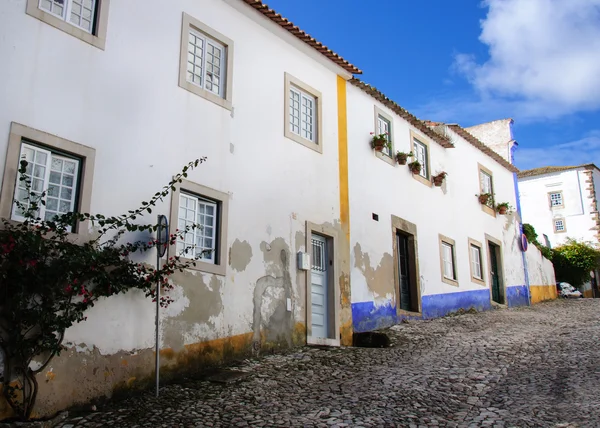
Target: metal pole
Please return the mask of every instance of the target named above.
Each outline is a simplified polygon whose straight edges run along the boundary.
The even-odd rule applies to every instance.
[[[160,300],[160,276],[157,275],[156,297],[155,337],[155,362],[156,384],[156,391],[155,393],[156,397],[159,397],[159,366],[160,362],[159,347],[159,322]],[[157,273],[160,269],[160,251],[157,243]],[[158,233],[157,234],[157,241],[159,240]],[[158,219],[160,223],[160,215]]]

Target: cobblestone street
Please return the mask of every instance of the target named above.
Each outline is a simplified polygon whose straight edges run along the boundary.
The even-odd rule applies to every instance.
[[[59,426],[167,427],[292,426],[351,427],[485,427],[600,427],[600,299],[577,299],[541,304],[531,307],[456,316],[430,321],[416,321],[402,324],[389,331],[393,347],[381,349],[358,348],[330,349],[303,348],[285,355],[268,356],[256,361],[247,361],[235,368],[250,373],[246,379],[227,384],[193,381],[166,387],[157,401],[151,392],[103,407],[94,413],[65,421]]]

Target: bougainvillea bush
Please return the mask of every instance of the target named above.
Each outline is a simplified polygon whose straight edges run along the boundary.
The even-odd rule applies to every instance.
[[[3,219],[0,233],[0,356],[4,366],[0,379],[3,396],[19,419],[29,419],[35,404],[38,387],[36,377],[61,350],[65,331],[70,326],[86,319],[85,312],[100,299],[135,289],[142,290],[148,298],[155,298],[156,283],[166,292],[171,287],[168,277],[177,270],[182,270],[194,263],[194,257],[169,256],[159,270],[147,264],[134,261],[131,256],[136,255],[135,259],[144,260],[143,254],[156,248],[157,240],[153,238],[137,241],[127,240],[132,236],[153,236],[159,226],[154,223],[142,224],[143,217],[152,214],[152,208],[166,197],[187,174],[206,159],[192,161],[160,191],[138,208],[119,216],[107,216],[73,212],[57,216],[50,220],[38,218],[40,205],[44,205],[46,192],[32,192],[27,161],[21,161],[18,178],[28,189],[28,197],[14,204],[24,217],[24,221],[19,222]],[[92,230],[87,239],[75,241],[71,231],[76,224],[79,230]],[[170,246],[196,225],[177,231],[169,236]],[[166,307],[171,301],[167,294],[161,294],[160,305]]]

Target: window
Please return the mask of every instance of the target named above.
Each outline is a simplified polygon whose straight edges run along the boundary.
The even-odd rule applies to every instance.
[[[554,219],[554,229],[555,233],[559,233],[566,232],[566,226],[565,219],[563,218],[557,218],[559,219]]]
[[[180,65],[179,86],[216,104],[231,110],[232,106],[231,102],[233,63],[233,41],[220,33],[188,15],[184,13],[182,28]]]
[[[183,230],[190,226],[197,225],[177,241],[171,250],[176,254],[185,258],[192,259],[197,256],[196,266],[191,266],[189,269],[220,275],[225,275],[226,271],[227,243],[228,194],[188,181],[184,180],[172,194],[171,211],[170,215],[173,232],[176,228]]]
[[[390,121],[385,118],[381,116],[378,116],[377,123],[377,134],[387,134],[386,140],[389,142],[391,141],[391,126]],[[383,149],[382,153],[390,157],[391,157],[391,146],[387,146]]]
[[[480,187],[480,194],[484,194],[486,193],[492,195],[489,204],[480,204],[483,211],[495,217],[497,213],[493,207],[494,201],[494,192],[493,175],[492,171],[480,164],[478,164],[479,183]]]
[[[216,231],[218,223],[218,206],[216,202],[200,197],[186,193],[181,192],[179,201],[178,230],[183,230],[194,225],[198,227],[189,230],[177,243],[177,254],[181,256],[192,255],[190,258],[198,257],[203,261],[209,263],[215,263],[216,258],[215,256],[217,243],[216,238]]]
[[[291,132],[311,142],[315,143],[316,137],[315,133],[316,123],[316,99],[311,95],[291,85],[289,93],[290,100],[289,117],[289,126]]]
[[[45,205],[39,207],[38,216],[46,220],[51,220],[54,216],[74,211],[89,212],[90,206],[95,154],[94,149],[12,122],[9,139],[4,176],[0,198],[0,216],[17,221],[23,221],[23,210],[18,208],[14,201],[17,200],[24,204],[28,203],[26,186],[19,179],[20,160],[26,160],[28,164],[26,173],[31,181],[31,191],[36,194],[46,191]],[[80,235],[88,233],[87,227],[76,224],[71,231]]]
[[[381,152],[375,151],[375,155],[380,159],[395,167],[396,161],[394,156],[393,137],[393,118],[383,110],[376,106],[374,106],[374,134],[387,134],[387,142],[389,143],[389,147],[386,146]]]
[[[38,195],[47,190],[45,205],[40,206],[37,215],[46,221],[52,220],[55,216],[72,212],[76,209],[76,202],[80,177],[80,160],[76,158],[65,156],[23,141],[19,158],[28,162],[26,174],[31,181],[31,192]],[[28,207],[28,199],[29,193],[24,182],[17,178],[15,193],[15,199]],[[24,211],[14,204],[10,219],[24,221]]]
[[[417,179],[428,186],[432,186],[432,182],[430,180],[430,147],[425,138],[411,131],[410,130],[411,142],[411,150],[414,155],[411,161],[418,161],[421,166],[420,174],[413,174],[413,178]]]
[[[547,195],[549,195],[549,200],[550,206],[551,208],[558,207],[564,207],[562,190],[558,192],[551,192]]]
[[[458,285],[456,268],[455,249],[455,241],[442,235],[439,235],[442,281],[452,285]]]
[[[481,285],[485,285],[484,274],[483,275],[484,269],[483,264],[482,245],[481,243],[472,239],[468,239],[469,247],[469,254],[471,266],[471,281]]]
[[[284,136],[316,151],[322,154],[321,124],[322,98],[321,93],[300,81],[289,74],[285,72],[285,113]]]
[[[107,23],[108,21],[108,9],[110,0],[27,0],[27,14],[32,16],[67,33],[101,49],[105,47]]]

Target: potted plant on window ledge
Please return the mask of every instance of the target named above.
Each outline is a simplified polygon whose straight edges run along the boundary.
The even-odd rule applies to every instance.
[[[371,142],[371,146],[374,150],[378,152],[382,152],[384,148],[391,148],[391,144],[388,140],[388,133],[376,134],[372,132],[371,131],[372,138]]]
[[[417,160],[414,161],[408,164],[409,169],[410,169],[413,174],[420,174],[422,166],[420,162]]]
[[[433,181],[433,184],[437,187],[438,187],[442,186],[443,182],[445,179],[447,175],[448,174],[444,171],[443,171],[432,177]]]
[[[500,215],[504,215],[506,214],[508,210],[512,208],[508,202],[503,202],[496,205],[496,210]]]
[[[396,161],[397,161],[399,165],[405,165],[407,162],[408,157],[411,157],[415,155],[412,152],[406,153],[398,151],[396,155]]]
[[[480,203],[480,204],[484,205],[488,205],[488,206],[492,203],[493,199],[493,195],[490,193],[482,193],[478,195],[477,196]]]

